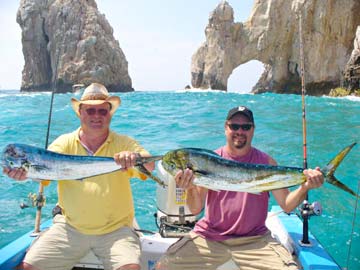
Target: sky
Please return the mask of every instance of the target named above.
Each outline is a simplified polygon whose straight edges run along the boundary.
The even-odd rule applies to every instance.
[[[96,0],[100,12],[104,14],[114,31],[114,35],[125,55],[128,62],[128,70],[135,90],[150,91],[161,90],[165,91],[180,90],[191,83],[190,69],[192,56],[205,40],[204,31],[211,13],[222,0],[108,0]],[[7,0],[0,0],[0,22],[1,28],[0,42],[1,46],[0,55],[0,90],[20,89],[21,83],[21,75],[24,64],[24,58],[22,53],[21,34],[21,28],[16,22],[16,13],[21,1]],[[259,78],[263,70],[263,64],[257,61],[251,61],[235,69],[228,80],[228,92],[249,92]],[[234,10],[235,22],[245,22],[250,15],[254,0],[227,0]]]

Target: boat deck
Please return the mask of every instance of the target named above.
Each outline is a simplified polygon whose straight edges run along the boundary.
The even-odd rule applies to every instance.
[[[302,238],[302,222],[296,214],[287,214],[283,213],[277,214],[281,209],[277,206],[273,206],[267,220],[267,225],[277,239],[289,250],[297,255],[299,261],[304,269],[319,270],[342,270],[313,235],[309,231],[309,236],[310,246],[303,246],[299,244]],[[0,250],[0,269],[5,270],[14,269],[22,260],[28,247],[35,238],[31,236],[33,232],[29,232],[6,246]],[[141,239],[143,252],[142,256],[143,262],[142,269],[146,269],[150,270],[157,260],[166,250],[170,244],[177,240],[176,238],[162,238],[157,234],[155,235],[144,235]],[[103,269],[102,265],[93,254],[89,254],[72,269],[76,270],[85,269]],[[42,223],[41,230],[44,230],[52,225],[52,219]],[[227,264],[226,268],[220,266],[220,269],[228,270],[237,269],[234,264]]]

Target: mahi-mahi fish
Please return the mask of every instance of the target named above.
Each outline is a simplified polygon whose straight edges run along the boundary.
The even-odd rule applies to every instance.
[[[17,168],[21,168],[27,171],[27,177],[32,179],[57,180],[82,180],[94,176],[109,173],[115,171],[120,170],[121,166],[116,163],[112,157],[88,156],[69,155],[61,154],[25,144],[8,144],[3,151],[1,159],[1,165],[10,169]],[[155,156],[150,157],[141,157],[137,158],[135,167],[142,172],[147,171],[143,164],[161,159],[161,157]],[[162,181],[158,184],[165,185]],[[155,181],[160,179],[154,179]]]
[[[210,150],[195,148],[183,148],[167,152],[162,159],[162,165],[167,172],[174,176],[179,170],[183,170],[189,168],[194,171],[195,178],[193,184],[214,190],[223,190],[256,193],[294,186],[299,185],[305,182],[306,178],[303,172],[304,168],[294,167],[276,166],[260,164],[243,163],[225,159]],[[344,149],[333,159],[325,166],[321,170],[326,181],[346,191],[355,196],[357,196],[355,192],[335,178],[334,173],[340,163],[356,143],[353,143]]]

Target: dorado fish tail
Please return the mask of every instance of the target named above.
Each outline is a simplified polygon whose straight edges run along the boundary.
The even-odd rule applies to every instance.
[[[142,157],[138,158],[137,159],[135,167],[136,169],[148,177],[155,181],[162,186],[165,187],[166,185],[161,179],[154,175],[145,168],[143,164],[160,160],[163,158],[163,155],[159,155],[161,156]]]
[[[135,168],[142,173],[156,182],[163,187],[167,186],[161,179],[154,175],[150,172],[141,164],[137,165],[136,164]]]
[[[351,194],[354,196],[358,197],[358,195],[352,190],[344,184],[337,179],[334,175],[335,172],[337,168],[342,161],[345,157],[356,144],[356,142],[346,147],[334,158],[321,170],[324,174],[325,178],[326,181],[331,184]]]
[[[354,191],[344,184],[337,179],[336,178],[334,175],[328,175],[330,176],[326,176],[327,182],[347,192],[351,194],[356,197],[360,197]]]
[[[160,160],[163,158],[163,155],[159,155],[159,156],[142,157],[138,157],[136,160],[136,165],[141,165],[145,163],[148,163]]]

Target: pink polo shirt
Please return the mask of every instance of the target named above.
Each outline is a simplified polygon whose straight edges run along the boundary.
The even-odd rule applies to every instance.
[[[218,191],[208,190],[206,204],[205,214],[203,218],[196,223],[193,231],[203,237],[211,240],[220,241],[237,237],[261,235],[265,234],[268,230],[265,225],[265,221],[267,216],[268,208],[269,192],[264,192],[257,194],[252,194],[243,192],[223,191]],[[214,152],[227,159],[233,160],[246,163],[269,164],[270,156],[253,147],[246,156],[238,157],[232,157],[226,152],[223,146]]]

